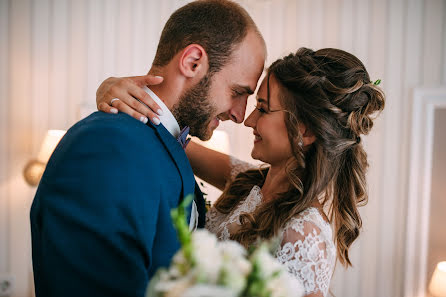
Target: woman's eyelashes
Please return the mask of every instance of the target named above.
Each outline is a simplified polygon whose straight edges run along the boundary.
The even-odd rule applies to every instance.
[[[257,109],[260,113],[264,114],[262,113],[267,113],[267,111],[265,109],[258,105],[255,105],[255,109]]]

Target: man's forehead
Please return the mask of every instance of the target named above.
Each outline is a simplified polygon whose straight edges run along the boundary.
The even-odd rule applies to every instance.
[[[255,91],[259,79],[264,69],[266,56],[266,50],[264,47],[263,39],[257,34],[250,32],[244,40],[233,53],[229,63],[228,62],[227,68],[228,72],[233,76],[234,82],[242,86],[248,86],[251,92]]]

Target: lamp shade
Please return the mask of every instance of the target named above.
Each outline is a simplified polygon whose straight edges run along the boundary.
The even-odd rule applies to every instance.
[[[438,263],[432,277],[431,281],[429,285],[429,293],[434,296],[437,297],[446,297],[446,261],[441,261],[443,262]]]
[[[227,133],[227,132],[219,130],[214,130],[213,134],[211,139],[207,141],[202,141],[197,138],[193,140],[200,144],[201,144],[210,149],[212,149],[229,155],[230,151],[229,137]]]
[[[229,136],[227,132],[219,130],[214,130],[213,134],[210,140],[206,141],[202,141],[197,138],[194,138],[194,142],[196,142],[210,149],[218,151],[225,154],[230,154],[230,147]],[[211,202],[215,201],[221,194],[220,190],[216,188],[196,177],[199,184],[201,184],[201,188],[205,196],[206,202],[206,206],[209,207],[211,206]]]
[[[40,149],[37,159],[29,161],[24,169],[24,177],[27,183],[32,186],[37,186],[39,183],[45,169],[48,161],[55,148],[59,142],[66,132],[67,131],[61,130],[49,130],[46,135]]]
[[[43,142],[36,160],[46,164],[48,161],[52,153],[59,142],[66,132],[67,131],[61,130],[49,130],[46,135]]]

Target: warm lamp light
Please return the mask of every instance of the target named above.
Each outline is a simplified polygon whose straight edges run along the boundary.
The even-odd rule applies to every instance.
[[[438,263],[432,277],[431,281],[429,285],[429,290],[430,294],[436,297],[446,297],[446,261],[445,261]]]
[[[212,137],[209,141],[202,141],[195,137],[193,141],[198,143],[210,149],[218,151],[222,153],[229,154],[230,152],[230,145],[229,138],[228,134],[224,131],[218,130],[214,130]],[[211,186],[200,179],[198,177],[197,180],[201,185],[206,193],[206,206],[208,209],[211,207],[211,203],[215,200],[220,196],[221,192],[220,190],[216,188]]]
[[[218,130],[214,130],[213,134],[211,139],[207,141],[202,141],[197,138],[194,138],[194,141],[205,146],[205,147],[227,154],[229,154],[230,150],[229,146],[229,138],[228,134],[224,131]]]
[[[24,177],[27,183],[32,186],[37,186],[42,176],[45,169],[47,163],[52,153],[59,142],[66,132],[67,131],[61,130],[49,130],[46,135],[43,142],[38,155],[37,159],[29,161],[25,167],[24,172]]]

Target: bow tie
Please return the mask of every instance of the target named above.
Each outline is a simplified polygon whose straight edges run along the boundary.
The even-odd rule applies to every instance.
[[[178,136],[177,140],[183,148],[184,150],[188,144],[190,140],[190,138],[187,138],[190,130],[190,128],[189,126],[185,126],[181,131],[179,136]]]

